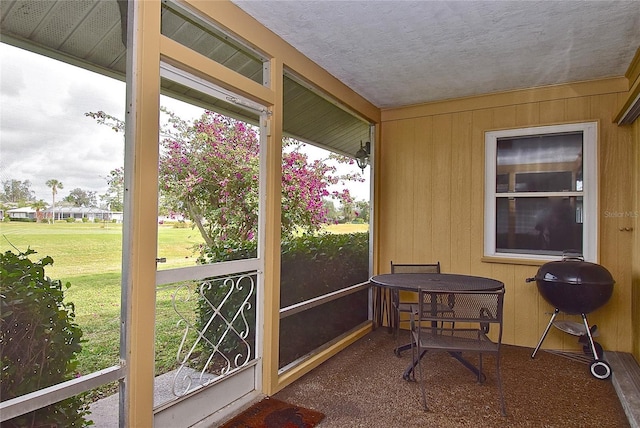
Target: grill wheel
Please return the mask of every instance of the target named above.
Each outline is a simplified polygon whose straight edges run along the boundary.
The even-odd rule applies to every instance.
[[[606,362],[602,360],[594,360],[590,365],[590,372],[595,378],[603,380],[609,378],[612,372],[610,365]]]

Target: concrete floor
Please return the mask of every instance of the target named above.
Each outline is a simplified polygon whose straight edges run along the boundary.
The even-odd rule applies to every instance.
[[[487,357],[485,368],[488,378],[486,385],[479,385],[469,378],[469,373],[444,357],[433,355],[434,361],[443,366],[447,365],[450,371],[441,374],[446,381],[462,375],[461,386],[429,397],[432,409],[426,414],[419,404],[420,391],[416,383],[403,381],[400,375],[410,360],[410,352],[405,352],[401,358],[394,356],[392,350],[395,342],[385,329],[378,329],[277,394],[277,398],[321,411],[327,415],[318,428],[349,427],[395,427],[487,426],[552,426],[568,426],[576,422],[581,426],[619,426],[640,427],[640,368],[629,353],[606,352],[605,357],[614,370],[610,381],[595,380],[589,375],[588,366],[547,352],[538,353],[535,360],[529,360],[526,348],[518,358],[525,361],[509,362],[515,354],[503,352],[502,370],[508,418],[500,418],[496,385],[491,383],[491,360]],[[118,394],[97,401],[90,406],[95,428],[114,428],[118,426]],[[173,372],[156,378],[154,403],[159,404],[172,399],[171,388]],[[524,401],[519,400],[516,388],[523,382],[528,393]],[[555,419],[554,412],[571,417],[569,425],[559,425],[563,419]],[[464,394],[470,394],[463,409],[456,410],[454,403],[460,403]],[[518,381],[509,380],[510,366],[517,370]],[[473,398],[481,395],[484,405],[474,408]],[[574,418],[579,414],[588,422],[581,423]],[[569,398],[564,409],[559,397]],[[566,376],[569,371],[571,377],[556,381],[559,376]],[[616,410],[621,414],[622,422],[615,418]],[[533,375],[522,371],[529,369],[537,370]],[[606,410],[598,411],[600,404],[607,406]],[[561,367],[562,361],[567,361],[567,368]],[[549,373],[557,369],[560,374]],[[534,395],[539,389],[541,397]],[[537,404],[543,407],[536,411]],[[546,379],[535,379],[536,375]]]

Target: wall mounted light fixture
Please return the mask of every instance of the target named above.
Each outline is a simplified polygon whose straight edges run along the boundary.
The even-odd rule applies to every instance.
[[[361,145],[360,149],[356,152],[355,156],[358,167],[360,167],[363,172],[367,165],[369,165],[370,151],[370,141],[363,144],[361,140]]]

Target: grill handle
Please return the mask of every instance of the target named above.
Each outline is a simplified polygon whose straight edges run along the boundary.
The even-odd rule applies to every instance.
[[[564,250],[562,253],[562,259],[563,261],[568,260],[575,260],[584,261],[584,257],[582,253],[578,250],[577,250],[567,249],[569,250]]]
[[[527,278],[524,280],[528,283],[535,281],[537,279],[534,277],[530,277],[532,278]]]

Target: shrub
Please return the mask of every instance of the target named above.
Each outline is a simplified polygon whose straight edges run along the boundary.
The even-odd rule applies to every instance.
[[[63,285],[60,280],[53,280],[45,275],[45,267],[54,262],[50,256],[33,263],[28,256],[36,252],[29,249],[24,253],[14,254],[10,250],[0,256],[0,338],[2,371],[0,375],[0,395],[4,401],[57,384],[72,378],[77,364],[77,356],[81,350],[82,331],[74,321],[75,316],[73,303],[63,303]],[[83,418],[90,413],[83,397],[78,395],[1,423],[3,427],[80,427],[93,424]],[[64,288],[70,287],[68,282]]]
[[[76,222],[76,219],[73,217],[69,217],[64,220],[68,223],[72,223]]]
[[[281,246],[281,308],[364,281],[368,280],[368,233],[333,234],[328,233],[319,235],[305,235],[284,241]]]
[[[36,222],[36,219],[34,218],[13,218],[6,216],[7,220],[13,222]]]

